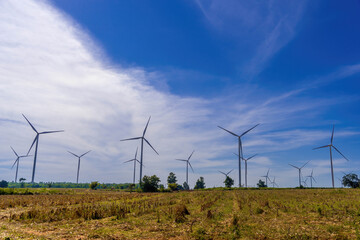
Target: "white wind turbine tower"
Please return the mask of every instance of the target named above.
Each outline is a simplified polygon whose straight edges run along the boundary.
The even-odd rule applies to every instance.
[[[240,135],[238,135],[220,126],[218,126],[219,128],[224,130],[225,131],[238,138],[238,152],[237,157],[238,155],[239,174],[239,187],[242,187],[241,182],[241,159],[243,158],[242,143],[241,137],[242,137],[250,131],[259,125],[260,124],[258,124],[244,132]]]
[[[312,150],[323,148],[329,147],[330,155],[331,172],[332,181],[332,185],[333,189],[335,187],[334,184],[334,174],[333,169],[332,152],[332,148],[333,148],[343,157],[348,161],[350,161],[333,145],[334,131],[334,125],[333,128],[331,138],[330,144],[328,145],[323,146],[315,148]]]
[[[137,137],[126,139],[121,140],[121,141],[136,140],[140,139],[141,140],[140,153],[140,178],[139,182],[140,184],[142,180],[142,176],[143,158],[143,152],[144,140],[155,152],[155,153],[159,155],[159,154],[153,147],[150,143],[145,137],[145,134],[151,118],[151,115],[148,120],[142,135],[143,136]]]
[[[32,144],[27,154],[28,155],[32,148],[35,143],[36,143],[35,148],[34,161],[33,166],[32,177],[32,181],[30,182],[34,183],[35,171],[36,167],[37,155],[39,139],[40,135],[45,134],[61,132],[64,132],[64,130],[54,131],[50,131],[38,132],[35,128],[25,116],[26,115],[22,114],[23,116],[34,131],[35,131],[36,135]]]
[[[194,171],[191,165],[190,160],[194,152],[194,149],[193,151],[188,158],[189,159],[174,159],[178,161],[182,161],[186,162],[186,182],[189,187],[188,180],[188,166],[190,166],[193,172],[194,172]]]
[[[306,162],[302,167],[293,166],[295,165],[289,164],[289,165],[297,169],[298,169],[299,173],[299,188],[301,185],[301,181],[302,183],[301,178],[301,169],[311,161]]]
[[[313,186],[313,180],[316,184],[316,181],[314,177],[313,176],[313,169],[311,173],[309,176],[306,177],[310,179],[311,189]]]
[[[267,188],[268,186],[268,179],[271,183],[271,179],[269,177],[269,173],[270,169],[268,169],[267,174],[263,176],[260,177],[265,177],[266,183]]]
[[[15,184],[17,181],[18,170],[20,158],[29,157],[32,155],[25,155],[19,156],[14,149],[10,146],[12,150],[16,156],[17,157],[14,163],[11,168],[12,169],[15,165],[16,164],[17,164],[16,169],[15,180]]]

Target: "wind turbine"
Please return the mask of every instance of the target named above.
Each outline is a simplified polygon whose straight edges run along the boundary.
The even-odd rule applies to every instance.
[[[229,172],[225,173],[221,171],[218,171],[224,175],[226,176],[224,177],[228,177],[228,176],[234,169],[230,170]]]
[[[188,167],[189,165],[194,173],[194,171],[192,167],[190,162],[190,158],[191,158],[194,152],[194,149],[193,151],[188,158],[189,159],[175,159],[178,161],[182,161],[186,162],[186,182],[189,187],[188,180]]]
[[[247,187],[247,161],[256,156],[258,154],[256,154],[250,157],[245,159],[246,158],[242,158],[245,163],[245,187]],[[237,155],[236,153],[235,155]]]
[[[307,178],[310,178],[311,189],[313,186],[313,182],[312,184],[313,180],[316,184],[316,181],[314,177],[313,176],[313,169],[311,173],[308,177],[307,175]]]
[[[265,177],[266,183],[267,188],[268,186],[268,178],[271,183],[271,179],[269,177],[269,173],[270,169],[268,169],[267,174],[263,176],[260,177]]]
[[[15,183],[17,182],[17,178],[18,172],[19,162],[20,158],[26,157],[30,157],[32,155],[25,155],[19,156],[14,149],[10,146],[12,150],[16,156],[17,157],[14,163],[11,168],[12,169],[15,165],[16,164],[17,164],[16,168]]]
[[[38,148],[39,138],[41,134],[46,134],[60,132],[64,132],[64,130],[52,131],[50,131],[38,132],[35,128],[25,116],[26,115],[22,114],[31,127],[36,133],[36,135],[32,144],[27,154],[28,155],[32,148],[35,143],[36,143],[35,148],[34,161],[33,165],[32,178],[32,183],[34,183],[35,172],[37,156],[37,152]]]
[[[253,129],[259,125],[260,124],[258,124],[244,132],[240,135],[238,135],[220,126],[218,126],[219,128],[224,130],[225,131],[238,138],[238,156],[239,174],[239,187],[241,187],[241,160],[243,157],[242,148],[242,144],[241,137],[243,136]]]
[[[137,159],[137,155],[138,149],[137,147],[136,152],[134,158],[130,160],[125,161],[124,163],[125,163],[133,161],[134,163],[134,167],[133,180],[133,184],[135,184],[135,178],[136,166],[136,162],[140,163],[141,164],[139,160]]]
[[[302,182],[304,185],[302,186],[307,187],[308,187],[307,182],[307,178],[304,179],[306,180],[302,180]]]
[[[123,141],[134,140],[141,139],[141,144],[140,161],[140,182],[139,180],[140,184],[142,180],[142,175],[143,157],[143,150],[144,140],[155,152],[155,153],[159,155],[160,154],[156,151],[145,137],[145,135],[149,122],[151,118],[151,115],[148,120],[142,135],[141,137],[138,137],[126,139],[120,140]]]
[[[301,169],[311,161],[309,161],[307,162],[301,167],[300,168],[291,164],[288,164],[291,166],[297,169],[298,169],[299,173],[299,188],[301,185]]]
[[[275,181],[275,175],[272,182],[270,179],[270,183],[274,186],[272,187],[275,188],[275,186],[279,187],[277,183]]]
[[[79,175],[80,165],[80,161],[81,157],[82,157],[91,151],[90,149],[89,151],[88,151],[85,153],[79,156],[69,151],[68,152],[78,158],[78,162],[77,177],[77,181],[76,183],[78,184]]]
[[[329,147],[330,153],[331,172],[332,180],[332,185],[333,189],[335,187],[334,184],[334,174],[333,169],[332,152],[332,148],[333,148],[343,157],[348,161],[350,161],[333,145],[334,129],[334,124],[333,127],[331,138],[331,143],[328,145],[323,146],[315,148],[312,150],[323,148]]]

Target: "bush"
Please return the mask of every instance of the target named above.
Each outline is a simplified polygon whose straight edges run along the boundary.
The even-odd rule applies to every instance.
[[[0,183],[0,187],[3,188],[7,188],[8,186],[8,182],[4,180],[3,179]]]
[[[197,181],[195,186],[194,189],[204,189],[205,188],[205,184],[204,179],[203,177],[200,177]]]
[[[225,183],[225,187],[230,188],[234,185],[234,180],[228,176],[226,176],[226,178],[224,182]]]
[[[345,186],[353,188],[359,188],[359,185],[360,179],[359,179],[357,174],[345,174],[347,175],[343,176],[342,180],[342,184]]]
[[[167,179],[167,183],[170,184],[176,184],[177,182],[176,175],[172,172],[170,172],[168,178]]]
[[[90,185],[89,185],[92,190],[96,190],[96,189],[99,185],[99,184],[96,180],[95,182],[91,182]]]
[[[189,190],[190,189],[188,184],[185,182],[184,181],[183,186],[184,190]]]
[[[262,182],[261,178],[258,183],[257,182],[257,186],[260,188],[261,187],[267,187],[267,186],[263,180]]]
[[[171,191],[175,191],[178,190],[178,185],[175,183],[170,183],[169,182],[168,187]]]
[[[158,190],[159,186],[160,179],[155,175],[154,175],[150,177],[145,175],[142,180],[141,184],[141,188],[143,192],[156,192]]]

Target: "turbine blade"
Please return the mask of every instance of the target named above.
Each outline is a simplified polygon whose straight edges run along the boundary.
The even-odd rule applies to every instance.
[[[12,170],[13,168],[17,162],[18,160],[19,162],[19,157],[17,157],[17,158],[13,164],[11,168]]]
[[[130,161],[135,161],[137,159],[132,159],[130,160],[125,161],[122,163],[132,162]]]
[[[193,154],[195,150],[193,150],[193,151],[189,157],[188,156],[188,161],[189,161]]]
[[[248,160],[249,160],[254,157],[258,155],[256,154],[252,156],[247,159]]]
[[[243,136],[253,129],[259,125],[260,124],[256,124],[255,126],[249,129],[240,135],[241,138]]]
[[[19,156],[19,158],[27,157],[31,157],[33,155],[21,155],[23,156]]]
[[[231,134],[237,137],[241,137],[240,136],[224,128],[220,126],[218,126],[218,127]]]
[[[28,155],[32,148],[34,144],[37,140],[38,139],[38,135],[35,136],[37,137],[35,137],[33,142],[27,153],[27,155]]]
[[[19,157],[15,150],[10,146],[12,150],[17,157]]]
[[[299,168],[291,164],[288,164],[291,166],[295,168],[299,169]]]
[[[153,147],[149,142],[148,140],[144,138],[144,139],[149,146],[159,155],[159,154]]]
[[[123,141],[134,140],[140,139],[143,137],[134,137],[136,138],[133,138],[123,139],[119,141]]]
[[[304,164],[300,169],[301,169],[310,162],[310,160]]]
[[[38,134],[46,134],[51,133],[64,132],[64,130],[59,130],[55,131],[49,131],[41,132]]]
[[[193,173],[194,173],[194,171],[192,166],[190,162],[188,161],[189,166],[190,166]]]
[[[218,171],[221,173],[226,176],[227,176],[227,174],[221,171]]]
[[[233,170],[231,170],[226,174],[228,175],[235,169],[231,169]]]
[[[79,156],[69,151],[68,152],[73,155],[74,155],[74,156],[79,158]]]
[[[187,162],[187,160],[181,159],[174,159],[179,161],[183,161]]]
[[[80,158],[89,153],[90,152],[92,151],[90,150],[80,156]]]
[[[327,147],[332,146],[330,145],[326,145],[324,146],[313,148],[313,150]]]
[[[332,145],[333,148],[342,156],[348,161],[349,161],[336,147]]]
[[[316,181],[314,177],[311,178],[314,180],[315,184],[316,182]]]
[[[239,156],[238,154],[234,153],[234,155]]]
[[[32,128],[36,133],[38,133],[36,129],[35,128],[25,116],[26,115],[22,114],[23,116]]]
[[[138,147],[137,147],[135,155],[135,159],[137,159],[137,157]]]
[[[151,118],[151,116],[150,116],[145,127],[144,132],[143,130],[143,135],[142,135],[144,138],[148,125]]]
[[[334,124],[333,127],[331,139],[331,145],[333,143],[334,131]]]
[[[143,165],[139,160],[136,160],[138,163],[144,167],[145,167],[144,163]]]

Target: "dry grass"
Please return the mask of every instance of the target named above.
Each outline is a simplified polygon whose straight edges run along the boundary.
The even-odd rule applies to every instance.
[[[352,189],[285,189],[283,190],[238,190],[228,191],[222,190],[163,193],[130,193],[106,191],[93,191],[81,190],[75,191],[59,190],[54,194],[50,194],[46,191],[37,195],[8,195],[0,196],[0,238],[24,239],[355,239],[360,238],[359,226],[360,218],[360,190]]]

